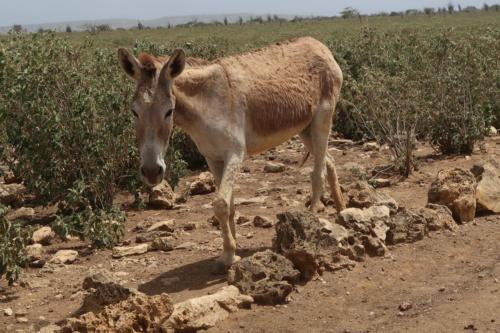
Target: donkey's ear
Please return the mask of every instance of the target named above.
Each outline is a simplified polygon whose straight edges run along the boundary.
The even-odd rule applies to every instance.
[[[164,83],[169,81],[180,75],[183,71],[185,67],[185,63],[186,59],[185,52],[181,49],[176,49],[173,54],[168,61],[163,67],[160,74],[160,78]]]
[[[118,58],[120,65],[126,74],[130,77],[136,80],[140,80],[142,67],[138,60],[127,50],[123,48],[119,48],[117,52]]]

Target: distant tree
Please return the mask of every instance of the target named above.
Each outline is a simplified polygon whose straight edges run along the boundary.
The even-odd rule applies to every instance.
[[[16,33],[20,33],[23,32],[23,26],[19,24],[15,24],[13,25],[11,30]]]
[[[340,13],[341,17],[345,19],[350,18],[357,17],[355,16],[360,16],[360,12],[358,10],[351,7],[347,7],[345,8]]]
[[[137,29],[139,30],[143,30],[144,29],[144,25],[139,21],[137,25]]]
[[[170,29],[171,28],[171,24],[169,23],[168,22],[167,28]]]
[[[424,13],[429,16],[430,16],[435,13],[435,9],[431,7],[425,7],[424,9]]]
[[[224,17],[224,18],[223,22],[224,20],[224,25],[227,26],[228,25],[228,21],[227,17]]]
[[[458,4],[457,7],[459,12],[463,11],[462,10],[462,8],[460,4]]]
[[[240,16],[238,20],[239,25],[243,25],[243,18]]]
[[[468,6],[464,8],[463,11],[466,12],[470,13],[475,12],[478,10],[475,6]]]
[[[251,17],[250,21],[253,22],[262,24],[264,21],[262,17],[260,16],[259,16],[255,18]]]
[[[451,14],[454,12],[454,5],[450,2],[447,6],[448,13]]]
[[[67,34],[68,33],[71,33],[72,31],[72,29],[70,25],[67,25],[65,30]]]
[[[489,6],[487,3],[484,3],[483,6],[483,11],[488,11],[490,7]]]
[[[269,13],[266,18],[267,22],[270,22],[268,23],[272,22],[272,17]]]
[[[498,12],[500,11],[500,5],[498,4],[493,4],[495,5],[491,5],[490,9],[495,11]]]
[[[277,22],[280,21],[281,21],[281,20],[278,15],[274,14],[273,17],[273,21]]]
[[[419,14],[419,10],[417,9],[409,9],[405,11],[405,14],[408,16],[413,15],[417,15]]]
[[[86,24],[84,27],[86,31],[93,35],[98,33],[99,32],[112,31],[112,29],[110,25],[108,24],[102,24],[98,25]]]

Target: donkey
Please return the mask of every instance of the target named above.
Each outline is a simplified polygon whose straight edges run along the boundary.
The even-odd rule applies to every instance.
[[[164,158],[174,124],[189,134],[204,157],[214,177],[218,191],[213,204],[215,215],[222,227],[223,251],[217,262],[217,268],[226,268],[240,259],[235,253],[236,247],[234,213],[233,185],[245,156],[260,153],[276,146],[298,134],[313,159],[311,211],[317,210],[323,189],[325,165],[328,180],[337,211],[342,211],[345,206],[332,156],[328,153],[327,146],[336,106],[340,93],[343,78],[341,70],[329,49],[317,40],[309,37],[303,37],[263,48],[252,52],[223,58],[210,62],[186,57],[183,50],[177,48],[170,57],[156,57],[143,53],[136,59],[127,49],[118,49],[119,63],[127,75],[136,81],[136,90],[133,97],[131,110],[135,118],[136,135],[141,159],[140,173],[144,181],[152,186],[162,182],[166,167]]]

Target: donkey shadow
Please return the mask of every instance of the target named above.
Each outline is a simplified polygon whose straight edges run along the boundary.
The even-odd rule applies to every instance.
[[[175,293],[187,290],[201,290],[226,281],[227,277],[227,272],[221,272],[214,269],[217,257],[210,258],[180,266],[161,274],[150,281],[138,286],[139,291],[151,296],[163,293]],[[240,249],[238,253],[242,258],[253,255],[254,253],[268,249],[268,247],[260,247],[262,248],[244,249]]]

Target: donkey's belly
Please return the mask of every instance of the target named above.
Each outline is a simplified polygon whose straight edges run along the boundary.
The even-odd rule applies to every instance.
[[[251,131],[247,132],[246,139],[246,146],[248,155],[253,155],[270,149],[275,147],[288,140],[294,136],[302,132],[309,124],[309,122],[293,127],[285,129],[263,136]]]

